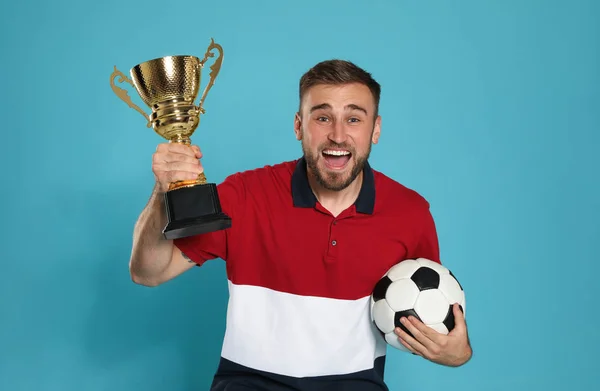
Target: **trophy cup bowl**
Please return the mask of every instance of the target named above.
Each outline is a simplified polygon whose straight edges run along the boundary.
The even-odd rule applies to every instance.
[[[183,55],[157,58],[135,65],[130,71],[131,80],[115,67],[110,80],[114,93],[131,107],[142,114],[147,121],[147,127],[152,127],[157,134],[172,143],[179,143],[189,146],[191,142],[190,138],[200,123],[200,116],[205,113],[203,103],[220,70],[223,56],[222,48],[212,40],[202,60],[195,56]],[[175,239],[230,228],[232,219],[222,211],[216,185],[212,183],[207,183],[205,175],[201,173],[196,180],[184,180],[171,183],[164,197],[167,219],[168,221],[162,232],[166,239]],[[200,90],[202,69],[209,57],[215,57],[211,49],[218,49],[219,55],[211,67],[210,79],[197,106],[194,102]],[[142,100],[151,110],[150,116],[132,102],[126,91],[115,84],[115,78],[131,85],[137,92]]]

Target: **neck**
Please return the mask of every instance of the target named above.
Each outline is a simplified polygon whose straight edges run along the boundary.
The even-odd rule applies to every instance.
[[[336,217],[344,210],[351,206],[355,202],[359,195],[363,179],[363,172],[361,172],[351,184],[343,190],[337,191],[329,190],[320,185],[313,175],[309,171],[308,176],[309,183],[315,196],[321,205]]]

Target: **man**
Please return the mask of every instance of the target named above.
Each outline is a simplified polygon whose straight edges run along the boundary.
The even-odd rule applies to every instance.
[[[302,144],[303,158],[230,175],[218,188],[223,211],[233,218],[229,229],[173,241],[162,239],[161,231],[166,222],[162,199],[170,181],[195,178],[203,171],[200,148],[173,144],[161,144],[154,155],[152,168],[156,178],[156,187],[136,226],[130,268],[132,278],[138,285],[157,286],[196,266],[215,258],[225,259],[230,295],[221,359],[211,390],[387,390],[383,378],[386,344],[371,323],[369,297],[376,282],[391,267],[406,258],[425,257],[440,263],[435,226],[426,200],[416,193],[371,168],[368,162],[372,144],[377,143],[381,132],[381,118],[378,112],[380,87],[370,74],[350,62],[334,60],[319,63],[302,76],[300,83],[300,106],[294,121],[295,136]],[[415,354],[442,365],[460,366],[470,359],[471,350],[462,313],[455,307],[456,327],[449,335],[442,335],[411,318],[404,323],[414,338],[398,328],[396,332],[402,344]]]

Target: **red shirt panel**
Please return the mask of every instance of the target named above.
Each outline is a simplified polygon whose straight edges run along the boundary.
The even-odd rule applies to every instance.
[[[222,231],[176,240],[175,245],[200,265],[207,260],[217,258],[225,259],[228,278],[234,284],[255,285],[292,294],[354,300],[370,295],[375,284],[388,269],[403,259],[421,257],[440,262],[437,234],[427,201],[417,193],[367,166],[360,195],[358,201],[335,218],[317,202],[309,188],[303,159],[234,174],[217,186],[223,211],[232,217],[232,227]]]

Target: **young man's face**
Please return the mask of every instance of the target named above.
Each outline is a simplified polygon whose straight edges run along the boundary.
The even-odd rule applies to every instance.
[[[375,101],[369,88],[361,83],[339,85],[317,85],[310,88],[302,99],[301,112],[295,116],[295,130],[296,138],[302,141],[302,146],[308,169],[322,186],[329,190],[342,190],[352,183],[362,170],[371,150],[371,143],[377,143],[380,133],[380,117],[375,118]]]

